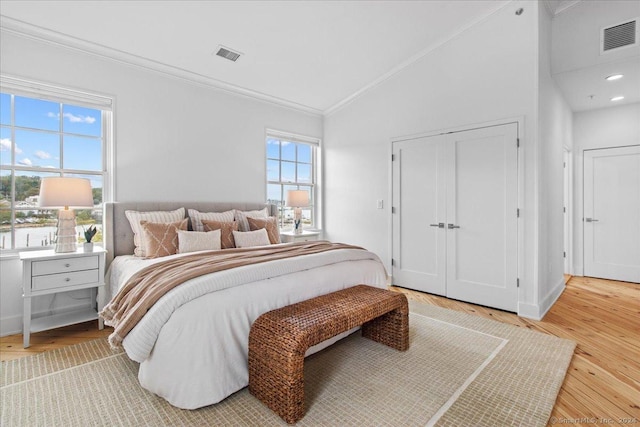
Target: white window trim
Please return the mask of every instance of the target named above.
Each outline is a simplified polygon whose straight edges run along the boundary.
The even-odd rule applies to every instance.
[[[284,131],[267,128],[265,131],[264,159],[266,164],[267,155],[266,150],[266,140],[270,137],[277,139],[298,143],[302,143],[315,146],[315,152],[313,168],[313,185],[314,189],[313,193],[314,219],[314,227],[310,230],[321,231],[323,228],[323,212],[322,159],[322,140],[319,138],[311,137]],[[266,178],[266,170],[265,173],[265,201],[268,197],[266,193],[269,182]]]
[[[77,88],[65,87],[40,81],[34,81],[4,74],[0,74],[0,92],[21,96],[52,101],[57,103],[68,104],[101,110],[103,127],[103,166],[102,175],[103,181],[102,197],[103,203],[115,200],[115,134],[114,130],[115,116],[114,112],[116,100],[114,96],[85,91]],[[19,248],[6,249],[0,250],[0,256],[15,256],[19,251],[32,250],[40,250],[44,247]],[[42,172],[42,168],[27,168],[21,167],[21,170],[25,170],[37,172]]]

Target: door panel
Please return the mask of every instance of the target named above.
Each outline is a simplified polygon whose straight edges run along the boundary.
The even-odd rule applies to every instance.
[[[584,249],[585,275],[595,277],[640,283],[640,146],[593,150],[585,150],[584,155]]]
[[[517,126],[512,124],[450,134],[447,145],[450,165],[448,169],[447,223],[460,228],[447,229],[447,296],[453,298],[513,311],[517,308]]]
[[[445,272],[444,229],[430,226],[444,221],[445,206],[443,186],[442,137],[432,137],[394,143],[393,182],[393,205],[395,209],[393,224],[393,253],[394,263],[392,270],[394,284],[409,288],[440,295],[445,295]]]
[[[394,143],[393,180],[393,262],[392,272],[394,284],[400,286],[512,311],[517,310],[517,124],[510,124]],[[443,222],[445,228],[431,226]]]

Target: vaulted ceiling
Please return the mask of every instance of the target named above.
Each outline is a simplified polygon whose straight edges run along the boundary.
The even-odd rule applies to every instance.
[[[151,1],[3,1],[0,10],[3,29],[34,35],[113,58],[156,69],[214,86],[277,102],[314,113],[329,113],[359,94],[378,83],[505,5],[508,1],[459,0],[452,1]],[[569,11],[578,0],[543,0],[550,11],[559,14]],[[238,51],[243,55],[234,63],[215,55],[219,45]]]

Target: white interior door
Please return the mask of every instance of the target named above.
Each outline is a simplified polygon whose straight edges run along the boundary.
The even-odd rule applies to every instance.
[[[392,269],[393,283],[400,286],[511,311],[517,310],[517,124],[509,124],[393,143],[393,228]]]
[[[584,257],[585,275],[595,277],[640,283],[640,146],[625,147],[584,151]]]
[[[445,295],[445,229],[438,227],[438,223],[445,223],[445,201],[443,136],[437,136],[393,143],[393,258],[392,273],[394,284],[405,287],[439,295]]]
[[[517,166],[517,124],[509,124],[449,134],[447,144],[449,166],[447,184],[447,296],[452,298],[512,311],[517,311],[517,188],[518,179]]]

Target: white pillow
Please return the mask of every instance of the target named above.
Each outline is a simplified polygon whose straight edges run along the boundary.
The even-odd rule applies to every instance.
[[[193,231],[204,232],[204,227],[202,221],[203,219],[221,222],[234,222],[234,210],[230,210],[225,212],[208,212],[204,213],[194,209],[188,209],[188,214],[191,220]]]
[[[243,232],[232,230],[235,242],[235,246],[238,248],[258,246],[265,246],[271,244],[268,235],[267,231],[265,228],[253,231]]]
[[[250,231],[250,227],[246,218],[248,217],[255,218],[267,218],[269,213],[266,207],[259,210],[249,211],[245,211],[235,210],[235,219],[238,223],[238,227],[240,232],[246,232]]]
[[[147,255],[143,230],[140,221],[146,221],[152,223],[171,223],[179,221],[185,218],[185,208],[180,208],[173,211],[155,211],[141,212],[130,210],[125,210],[125,215],[129,221],[134,235],[134,244],[135,246],[134,255],[141,257],[146,257]]]
[[[185,231],[179,230],[178,233],[178,253],[183,253],[207,250],[221,250],[221,231],[220,229],[208,232]]]

